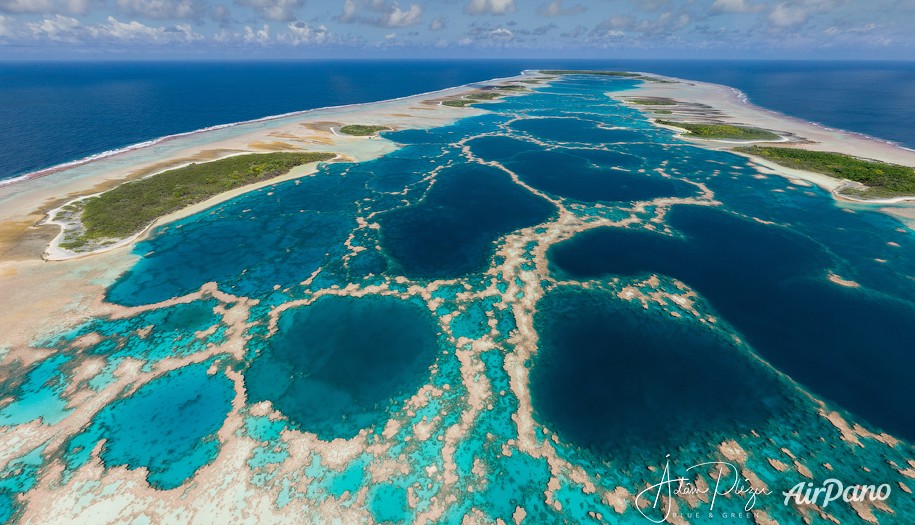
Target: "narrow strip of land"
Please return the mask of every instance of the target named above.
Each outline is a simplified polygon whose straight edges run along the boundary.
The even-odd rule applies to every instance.
[[[789,168],[811,171],[862,184],[865,187],[842,187],[842,194],[861,198],[876,199],[915,196],[915,170],[911,167],[871,160],[833,152],[812,151],[794,148],[763,146],[740,147],[734,150],[766,159]]]
[[[642,110],[657,125],[685,129],[683,137],[705,148],[730,151],[747,156],[786,177],[807,180],[832,192],[837,198],[877,204],[898,203],[915,199],[915,152],[892,144],[853,133],[817,125],[749,104],[740,92],[727,86],[682,79],[660,77],[671,82],[643,82],[631,89],[609,95]],[[911,213],[910,208],[897,207],[880,209],[906,219]],[[768,143],[749,146],[740,141]]]
[[[346,125],[341,127],[339,131],[344,134],[355,136],[371,136],[377,134],[378,132],[391,130],[391,128],[387,126],[375,125],[364,125],[359,124],[355,125]]]
[[[691,136],[707,139],[762,141],[780,140],[779,135],[763,129],[749,126],[741,126],[726,124],[706,124],[682,122],[663,120],[657,120],[656,123],[686,130]]]
[[[331,160],[336,154],[323,152],[294,153],[289,152],[238,155],[210,162],[194,163],[121,185],[98,195],[71,203],[61,208],[54,220],[64,224],[64,237],[58,247],[72,251],[84,251],[111,244],[142,231],[158,218],[236,188],[272,179],[290,171],[294,167],[313,162]]]

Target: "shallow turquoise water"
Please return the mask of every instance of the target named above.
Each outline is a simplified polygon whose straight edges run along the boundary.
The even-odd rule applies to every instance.
[[[420,306],[388,297],[366,297],[358,298],[326,296],[307,307],[284,313],[279,322],[277,334],[269,339],[245,375],[250,402],[266,400],[286,415],[301,429],[312,432],[325,439],[350,438],[364,428],[385,421],[391,400],[410,393],[427,381],[428,368],[434,361],[437,348],[437,327],[431,315]]]
[[[50,427],[69,416],[65,388],[103,390],[117,380],[116,369],[131,358],[142,362],[136,384],[120,393],[58,451],[39,453],[36,477],[54,460],[65,463],[64,485],[104,438],[99,457],[105,466],[148,467],[151,487],[189,489],[201,466],[223,459],[218,435],[236,395],[230,372],[238,372],[246,394],[241,429],[230,438],[256,441],[244,463],[259,494],[270,494],[278,509],[303,501],[315,509],[332,499],[344,508],[360,504],[377,520],[407,523],[447,498],[439,523],[458,523],[474,511],[509,523],[519,506],[533,523],[587,522],[595,512],[623,523],[645,522],[635,510],[617,515],[602,495],[620,486],[632,492],[656,478],[668,452],[679,466],[719,459],[718,444],[733,438],[749,453],[746,465],[774,490],[788,489],[801,475],[776,471],[766,458],[788,460],[782,449],[793,451],[818,481],[834,475],[865,481],[902,480],[896,468],[914,455],[908,440],[891,446],[863,437],[863,448],[846,444],[805,391],[854,422],[910,440],[912,384],[906,379],[912,363],[915,244],[911,232],[893,219],[860,206],[841,208],[824,191],[774,176],[763,177],[742,158],[685,144],[604,93],[633,86],[632,80],[568,77],[532,92],[484,106],[491,112],[440,128],[384,133],[402,147],[389,155],[366,163],[324,165],[315,175],[252,192],[160,229],[134,249],[140,261],[108,290],[108,300],[128,306],[149,304],[195,292],[206,282],[251,300],[240,351],[233,351],[230,326],[220,301],[207,297],[118,319],[100,318],[34,343],[59,355],[18,370],[15,379],[3,378],[0,415],[13,426],[42,416]],[[288,472],[294,432],[307,432],[322,443],[362,434],[374,452],[361,451],[334,469],[318,449]],[[510,374],[526,315],[541,337],[532,357],[520,364],[530,370],[529,386]],[[554,460],[520,447],[519,413],[530,395],[534,445],[555,454]],[[105,361],[95,376],[76,385],[70,377],[86,356]],[[3,498],[29,489],[26,478],[15,488],[0,487],[0,516],[22,507]],[[800,515],[771,498],[764,510],[787,524]],[[898,516],[915,516],[915,502],[898,497],[891,502]],[[376,483],[372,469],[383,462],[406,466]],[[204,361],[163,373],[169,358]],[[846,289],[827,280],[830,271],[862,286]],[[844,505],[831,512],[844,523],[857,519],[852,509]],[[551,237],[559,213],[575,227]],[[505,237],[525,227],[528,234],[507,249]],[[446,433],[468,419],[461,435],[446,446]],[[592,490],[557,460],[583,470]],[[694,199],[667,210],[658,198]],[[82,349],[75,341],[92,333],[101,340]],[[276,412],[268,416],[253,411],[264,400]],[[601,226],[600,220],[629,221],[629,226]],[[281,313],[274,309],[294,299],[301,303]],[[525,300],[543,292],[535,311]],[[726,508],[739,511],[743,503],[728,500]],[[428,384],[420,401],[407,401]],[[700,200],[706,188],[717,202]],[[477,389],[491,393],[472,403]],[[551,479],[560,487],[544,496]],[[455,482],[441,476],[452,467]],[[359,288],[366,297],[344,296]]]
[[[218,451],[218,441],[215,436],[230,409],[234,393],[231,382],[222,374],[208,374],[209,363],[187,366],[149,382],[130,396],[103,409],[84,433],[73,438],[68,447],[70,468],[76,468],[86,461],[99,440],[106,440],[99,456],[107,467],[123,466],[131,469],[143,467],[149,470],[147,479],[154,488],[169,489],[180,486],[200,468],[214,459]]]

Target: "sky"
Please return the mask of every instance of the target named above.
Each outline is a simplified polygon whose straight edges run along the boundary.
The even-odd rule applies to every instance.
[[[0,59],[240,58],[536,58],[796,58],[915,59],[915,0],[400,0],[0,0]]]

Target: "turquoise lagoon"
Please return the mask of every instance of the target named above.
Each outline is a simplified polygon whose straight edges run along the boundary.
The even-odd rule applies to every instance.
[[[142,362],[136,380],[55,449],[27,451],[7,464],[0,480],[0,520],[17,520],[39,482],[67,495],[72,477],[95,461],[108,468],[146,469],[145,480],[154,491],[191,491],[205,466],[236,460],[220,453],[235,439],[258,444],[238,466],[259,495],[269,494],[277,513],[360,507],[365,521],[412,524],[422,513],[441,523],[512,521],[521,508],[530,523],[645,523],[631,496],[658,480],[667,460],[680,473],[693,464],[722,460],[722,443],[736,443],[744,452],[736,468],[770,490],[753,507],[781,523],[798,523],[804,513],[778,495],[801,481],[839,478],[851,483],[892,483],[891,514],[875,509],[882,523],[909,523],[915,516],[915,502],[898,483],[911,483],[902,471],[915,455],[911,371],[915,369],[915,241],[910,230],[894,219],[863,206],[840,206],[820,188],[758,172],[742,157],[692,146],[651,125],[643,114],[606,96],[635,86],[632,80],[569,75],[484,107],[488,111],[441,128],[383,133],[401,148],[369,163],[324,165],[316,175],[255,191],[158,229],[134,249],[140,260],[108,289],[107,299],[135,313],[123,317],[94,319],[34,345],[57,350],[54,357],[8,374],[0,386],[0,433],[37,420],[51,433],[70,417],[67,395],[88,389],[101,393],[117,381],[113,371],[129,359]],[[222,292],[247,300],[242,353],[230,351],[228,304],[197,291],[214,281]],[[855,443],[823,415],[832,412],[875,433],[858,432]],[[741,496],[721,497],[709,522],[746,507]],[[76,370],[90,357],[106,363],[96,375],[76,385]],[[857,512],[840,500],[828,512],[843,523],[860,522]],[[342,466],[328,456],[348,442],[362,445]],[[304,453],[293,442],[304,433],[315,446]],[[232,417],[244,421],[234,433],[219,433]],[[847,288],[828,279],[832,273],[861,286]],[[188,363],[172,371],[159,368],[175,358]],[[157,308],[143,307],[179,297],[188,299]],[[103,488],[79,497],[105,499]]]

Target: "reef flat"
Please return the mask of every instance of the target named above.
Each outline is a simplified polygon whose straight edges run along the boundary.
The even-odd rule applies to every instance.
[[[163,143],[160,151],[140,150],[25,181],[19,188],[0,188],[0,199],[19,204],[4,210],[0,334],[0,523],[643,523],[664,520],[670,523],[910,523],[915,516],[915,420],[905,404],[915,393],[908,375],[915,367],[915,240],[910,229],[878,205],[844,201],[799,177],[708,144],[697,144],[651,121],[649,108],[625,103],[626,96],[684,98],[677,81],[646,82],[644,74],[582,74],[558,70],[378,104],[285,117]],[[339,159],[185,208],[125,245],[77,259],[49,262],[39,259],[54,229],[27,221],[74,198],[198,159],[267,150],[337,152]],[[781,495],[801,483],[819,486],[828,479],[892,489],[885,499],[798,501]],[[503,95],[471,107],[451,107],[443,102],[494,89]],[[745,123],[802,139],[800,127],[774,121]],[[352,124],[390,128],[364,137],[335,132]]]

